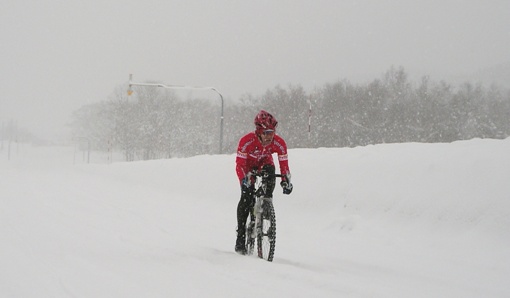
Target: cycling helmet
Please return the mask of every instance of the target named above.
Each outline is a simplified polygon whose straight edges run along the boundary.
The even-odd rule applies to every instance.
[[[261,133],[266,130],[275,130],[278,124],[277,120],[269,113],[263,110],[261,110],[256,116],[254,120],[254,125],[255,123],[257,133]]]

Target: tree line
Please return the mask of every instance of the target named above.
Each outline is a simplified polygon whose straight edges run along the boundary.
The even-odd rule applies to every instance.
[[[248,94],[241,97],[239,101],[226,103],[224,110],[224,124],[221,152],[232,153],[236,151],[239,137],[254,129],[253,118],[260,109],[265,109],[274,115],[279,121],[277,132],[285,138],[289,148],[352,147],[383,143],[425,142],[429,143],[446,142],[476,138],[491,138],[502,139],[510,136],[510,92],[494,86],[486,87],[468,82],[456,87],[443,81],[435,82],[424,76],[419,83],[411,83],[404,69],[392,67],[380,78],[364,84],[353,84],[346,80],[328,84],[308,92],[299,85],[277,86],[258,96]],[[74,137],[79,140],[85,140],[92,149],[104,151],[114,150],[123,152],[127,160],[166,158],[218,153],[220,144],[220,105],[208,99],[181,99],[170,90],[136,85],[133,96],[127,96],[126,86],[119,86],[108,100],[84,106],[74,112],[72,127]]]

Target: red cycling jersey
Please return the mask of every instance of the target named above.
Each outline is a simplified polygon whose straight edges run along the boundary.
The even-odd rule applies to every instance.
[[[236,163],[236,172],[240,181],[240,183],[247,173],[254,169],[260,170],[266,164],[274,165],[272,154],[277,152],[280,169],[280,173],[283,175],[289,174],[287,147],[285,141],[279,136],[275,134],[273,139],[270,144],[263,146],[260,140],[257,136],[255,132],[250,132],[240,139],[237,152]]]

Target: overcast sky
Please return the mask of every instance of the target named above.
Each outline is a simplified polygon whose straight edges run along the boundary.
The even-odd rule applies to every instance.
[[[482,68],[510,62],[510,1],[506,0],[375,0],[365,1],[347,0],[281,1],[275,0],[239,1],[229,0],[199,1],[146,0],[142,1],[100,0],[77,1],[69,0],[0,0],[0,121],[18,120],[18,125],[44,136],[53,136],[67,122],[72,111],[86,104],[106,99],[133,74],[134,81],[159,81],[167,84],[217,87],[227,99],[235,99],[248,92],[256,96],[277,85],[299,84],[308,89],[345,78],[351,81],[378,78],[393,65],[402,66],[412,75],[454,75],[470,73]]]

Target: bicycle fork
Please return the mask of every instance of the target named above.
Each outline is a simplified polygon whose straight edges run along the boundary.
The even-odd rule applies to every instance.
[[[253,225],[251,230],[252,230],[251,238],[254,239],[261,233],[260,223],[261,221],[262,205],[262,201],[260,197],[256,197],[256,202],[253,209],[254,222],[252,222]]]
[[[262,214],[264,209],[263,206],[266,201],[271,202],[272,198],[261,197],[257,197],[255,205],[253,210],[255,218],[254,227],[252,230],[252,238],[256,238],[259,234],[261,236],[263,235]]]

